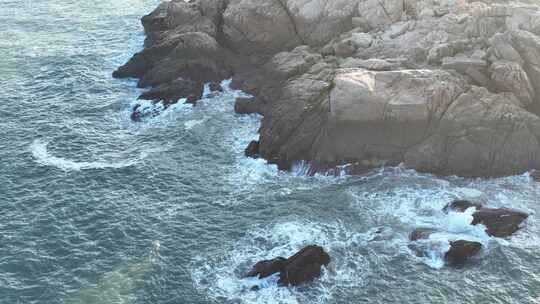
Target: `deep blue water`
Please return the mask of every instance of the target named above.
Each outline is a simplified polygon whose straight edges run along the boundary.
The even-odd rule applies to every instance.
[[[111,72],[142,47],[144,36],[138,19],[158,5],[156,0],[104,0],[100,2],[76,0],[0,0],[0,208],[0,303],[436,303],[533,303],[540,294],[540,223],[538,219],[540,186],[525,175],[493,180],[438,178],[399,168],[381,169],[360,177],[305,177],[299,168],[293,173],[279,173],[275,167],[243,157],[243,147],[255,137],[260,118],[233,115],[233,101],[241,92],[228,91],[205,99],[198,107],[175,105],[159,116],[134,125],[129,119],[129,109],[139,94],[134,81],[112,80]],[[300,288],[276,288],[275,277],[261,282],[239,278],[256,260],[290,254],[311,242],[325,246],[333,260],[319,281]],[[487,237],[478,227],[471,227],[468,215],[443,215],[440,210],[449,200],[460,198],[477,199],[491,206],[515,207],[532,213],[524,228],[514,237],[504,240]],[[485,247],[479,258],[464,268],[442,267],[437,249],[432,259],[415,257],[407,247],[407,234],[418,225],[432,225],[450,233],[440,235],[442,243],[458,236],[482,241]],[[263,284],[259,292],[249,290],[254,284]]]

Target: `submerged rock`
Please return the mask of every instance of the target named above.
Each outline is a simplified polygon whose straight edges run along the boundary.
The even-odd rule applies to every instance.
[[[299,252],[287,259],[280,257],[275,258],[271,260],[266,260],[256,263],[246,275],[248,277],[255,277],[264,278],[276,273],[279,273],[279,277],[278,284],[281,286],[289,286],[287,285],[297,286],[312,281],[321,275],[321,266],[327,266],[330,262],[330,258],[323,248],[315,245],[309,245],[300,250]]]
[[[484,207],[480,204],[474,203],[467,201],[456,201],[447,205],[444,209],[445,212],[451,211],[463,212],[469,208],[476,207],[476,211],[473,214],[473,220],[471,224],[474,225],[483,224],[486,228],[486,233],[491,236],[500,237],[507,237],[513,234],[520,229],[521,225],[529,216],[527,213],[512,209],[504,208],[490,208]]]

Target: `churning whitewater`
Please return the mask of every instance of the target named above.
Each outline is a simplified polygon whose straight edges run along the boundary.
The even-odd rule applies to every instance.
[[[160,105],[144,104],[149,111],[156,109],[161,115],[149,116],[135,124],[129,117],[139,94],[134,80],[113,80],[110,73],[143,45],[144,35],[138,19],[159,4],[157,0],[58,1],[6,1],[2,3],[0,41],[1,120],[0,171],[0,303],[195,303],[490,303],[533,304],[540,295],[540,223],[538,219],[540,188],[527,174],[496,179],[443,178],[398,167],[377,169],[360,176],[306,176],[306,167],[298,163],[291,172],[280,172],[275,165],[244,157],[244,147],[258,137],[260,115],[237,116],[233,111],[234,99],[246,93],[230,89],[228,80],[223,82],[224,92],[210,93],[207,87],[196,107],[181,102],[165,109]],[[258,260],[289,255],[308,244],[320,244],[333,258],[319,280],[301,287],[278,288],[276,276],[259,280],[242,276]],[[486,235],[482,226],[471,226],[472,211],[444,214],[443,207],[454,199],[471,199],[492,207],[512,207],[531,214],[523,228],[507,240]],[[482,242],[482,252],[463,268],[445,267],[443,258],[450,241],[458,239]],[[437,228],[426,248],[427,256],[418,258],[409,246],[409,232],[418,227]]]

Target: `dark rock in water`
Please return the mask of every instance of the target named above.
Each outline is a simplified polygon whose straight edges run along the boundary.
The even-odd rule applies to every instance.
[[[480,204],[467,201],[456,201],[447,205],[443,210],[447,212],[451,210],[458,212],[463,212],[469,208],[474,206],[477,210],[473,214],[473,218],[472,225],[483,224],[486,228],[486,233],[491,236],[500,237],[507,237],[519,230],[521,223],[528,218],[528,214],[520,211],[506,208],[488,208],[484,207]]]
[[[245,155],[246,157],[257,158],[259,157],[259,142],[254,140],[250,142],[245,150]]]
[[[448,204],[443,208],[443,212],[446,213],[451,212],[449,211],[463,212],[472,207],[476,208],[478,210],[482,208],[482,205],[478,203],[474,203],[466,200],[457,200]]]
[[[260,106],[260,104],[254,99],[256,98],[246,97],[239,97],[235,99],[234,109],[235,113],[240,114],[246,114],[261,113]]]
[[[264,260],[259,262],[255,264],[252,268],[246,275],[246,277],[253,277],[257,276],[260,278],[264,278],[276,273],[280,272],[284,269],[287,264],[287,259],[282,257],[278,257],[271,260]]]
[[[482,247],[482,244],[477,242],[464,240],[457,240],[449,243],[450,249],[445,254],[444,258],[446,262],[452,265],[462,264],[475,255],[479,252]],[[415,251],[417,256],[426,256],[426,251],[425,253],[426,248],[421,246],[416,246],[418,241],[423,240],[429,239],[430,235],[437,232],[437,230],[433,228],[427,227],[422,227],[416,229],[408,236],[412,243],[408,246],[411,250]]]
[[[473,214],[473,225],[482,224],[486,226],[486,233],[491,236],[500,237],[506,237],[513,234],[520,229],[520,226],[523,221],[528,218],[528,214],[523,212],[511,209],[503,208],[491,209],[493,208],[483,208]]]
[[[445,255],[445,259],[449,264],[456,265],[462,264],[478,253],[482,249],[482,244],[478,242],[469,241],[463,240],[456,241],[450,242],[450,247],[449,251]]]
[[[202,97],[203,87],[202,83],[180,77],[168,83],[159,85],[145,92],[139,96],[139,99],[158,101],[163,101],[165,106],[176,103],[179,99],[187,97],[192,94],[199,97]]]
[[[280,257],[270,260],[261,261],[254,265],[250,271],[245,275],[248,277],[252,277],[259,276],[259,278],[264,278],[276,273],[279,273],[279,279],[278,284],[281,286],[286,286],[290,285],[295,286],[312,281],[321,275],[321,267],[329,264],[331,259],[321,246],[309,245],[304,248],[294,255],[287,259]]]
[[[130,115],[131,120],[135,122],[139,122],[142,120],[142,116],[143,116],[141,112],[140,111],[140,104],[138,104],[133,107],[131,117]]]
[[[280,277],[278,284],[285,286],[289,285],[296,286],[304,283],[313,281],[313,280],[321,275],[321,266],[330,264],[330,256],[324,251],[322,247],[312,245],[304,248],[299,252],[287,260],[287,264],[284,269],[280,273]]]
[[[223,92],[223,88],[220,83],[216,82],[212,82],[209,84],[209,88],[211,92]]]
[[[154,107],[147,108],[143,108],[141,104],[136,104],[133,108],[131,113],[130,118],[133,122],[141,122],[143,118],[148,117],[154,117],[160,114],[160,112],[158,108],[152,108]]]
[[[200,97],[198,97],[194,94],[190,94],[187,98],[185,103],[188,104],[192,104],[193,106],[197,106],[196,105],[198,101],[199,99],[200,101]]]

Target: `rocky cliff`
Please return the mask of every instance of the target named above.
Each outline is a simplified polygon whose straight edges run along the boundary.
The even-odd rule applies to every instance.
[[[147,36],[144,49],[114,73],[114,77],[137,77],[141,87],[171,86],[185,88],[179,81],[201,83],[232,77],[234,86],[253,94],[263,118],[260,132],[259,155],[285,170],[298,160],[310,162],[313,172],[347,164],[357,169],[400,164],[422,171],[448,175],[473,176],[497,176],[521,173],[540,166],[540,3],[533,1],[398,0],[204,0],[184,1],[174,0],[161,4],[142,20]]]

